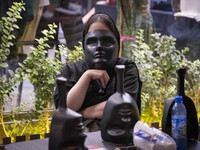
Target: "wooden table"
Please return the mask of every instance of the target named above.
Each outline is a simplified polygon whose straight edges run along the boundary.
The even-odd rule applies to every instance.
[[[9,144],[5,146],[5,150],[48,150],[48,143],[49,139],[47,138],[43,139],[33,140],[22,142],[20,142]],[[102,140],[100,133],[100,131],[97,132],[93,132],[87,133],[87,137],[85,143],[86,146],[91,145],[96,145],[103,148],[107,150],[115,150],[116,147],[119,147],[123,145],[118,145],[113,143],[107,142]],[[198,141],[193,141],[189,140],[187,150],[200,150],[200,142]]]

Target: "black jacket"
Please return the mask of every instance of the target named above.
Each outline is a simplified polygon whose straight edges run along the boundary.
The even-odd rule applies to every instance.
[[[132,96],[136,102],[140,112],[141,102],[141,95],[140,97],[141,92],[141,88],[142,84],[140,80],[138,70],[136,65],[133,61],[126,58],[118,58],[116,62],[116,65],[125,65],[124,80],[124,90]],[[113,68],[112,70],[108,72],[110,79],[107,85],[106,90],[106,94],[102,96],[98,95],[99,87],[97,81],[93,81],[91,82],[87,91],[85,99],[79,111],[87,107],[89,107],[107,100],[110,96],[116,92],[116,78],[115,69]],[[60,76],[64,77],[67,79],[66,88],[67,89],[66,94],[68,93],[70,89],[74,86],[85,71],[89,69],[85,61],[85,59],[84,59],[80,61],[79,62],[67,64],[63,69],[63,70]],[[59,101],[58,96],[58,91],[56,87],[54,98],[54,101],[57,109]],[[77,95],[79,92],[81,91],[77,91]]]

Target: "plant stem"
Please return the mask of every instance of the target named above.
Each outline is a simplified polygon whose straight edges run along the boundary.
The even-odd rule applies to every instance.
[[[49,115],[48,108],[48,104],[45,112],[46,124],[46,133],[49,133],[50,128],[49,130],[49,126],[48,113]]]
[[[25,130],[27,127],[29,123],[29,120],[28,122],[24,128],[20,135],[21,137],[23,135]]]
[[[1,120],[0,118],[1,122],[4,132],[7,138],[8,137],[9,137],[7,130],[6,130],[3,118],[3,113],[2,106],[0,106],[1,116]]]

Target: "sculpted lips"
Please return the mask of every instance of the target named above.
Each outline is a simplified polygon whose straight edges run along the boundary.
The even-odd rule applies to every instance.
[[[75,130],[82,132],[84,128],[83,125],[83,123],[79,123],[75,126]]]
[[[104,58],[105,56],[105,54],[101,53],[96,53],[95,56],[95,58]]]

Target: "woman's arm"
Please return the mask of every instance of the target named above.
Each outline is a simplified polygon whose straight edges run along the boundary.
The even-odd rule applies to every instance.
[[[73,110],[76,111],[78,111],[82,105],[84,101],[89,85],[89,84],[91,81],[92,80],[96,80],[100,81],[103,87],[104,88],[105,88],[110,78],[105,70],[97,70],[93,69],[95,70],[87,70],[81,77],[78,81],[72,88],[69,92],[67,96],[66,102],[68,107]]]
[[[102,102],[98,104],[85,108],[81,113],[83,116],[83,118],[87,118],[85,119],[90,118],[97,118],[101,119],[103,114],[104,108],[105,106],[107,101],[103,101],[105,102]]]

